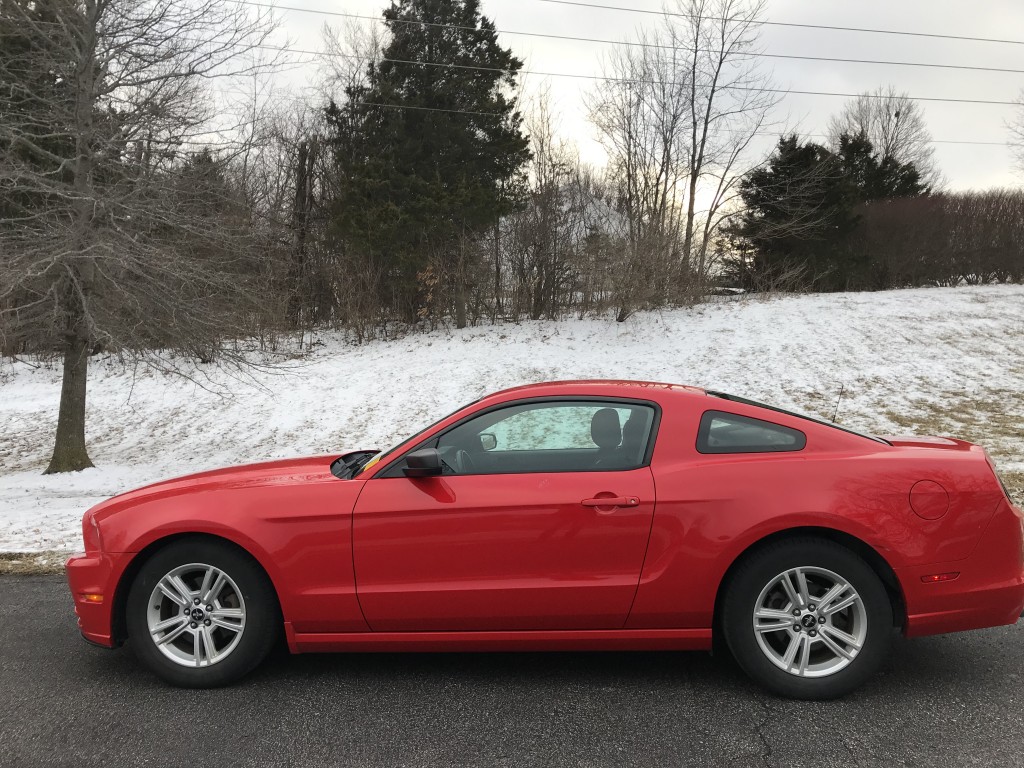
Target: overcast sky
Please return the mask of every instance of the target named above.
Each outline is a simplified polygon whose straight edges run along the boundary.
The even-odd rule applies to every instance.
[[[875,28],[1024,41],[1024,2],[1018,0],[870,0],[769,0],[767,21]],[[1012,101],[1024,90],[1024,75],[1018,74],[862,64],[761,59],[780,89],[855,93],[890,84],[912,96]],[[1003,44],[772,26],[762,27],[762,45],[766,53],[966,65],[1024,70],[1024,44]],[[630,39],[638,28],[660,24],[660,17],[629,11],[604,10],[558,5],[536,0],[482,0],[483,11],[502,32],[529,32],[616,40]],[[936,157],[953,190],[1022,184],[1024,177],[1014,171],[1010,147],[936,144]],[[926,102],[922,104],[933,138],[948,141],[1007,142],[1006,122],[1014,117],[1016,109],[1007,106]],[[501,40],[526,62],[527,71],[599,75],[603,57],[612,47],[607,44],[502,34]],[[548,82],[560,116],[562,136],[576,143],[584,160],[598,165],[604,159],[586,115],[582,94],[597,85],[591,81],[559,77],[526,76],[522,82],[527,93]],[[807,134],[823,134],[830,116],[844,105],[843,98],[787,94],[779,105],[776,119]],[[296,48],[321,49],[321,27],[325,21],[340,25],[342,18],[280,10],[281,32]],[[387,3],[382,0],[279,0],[281,5],[378,17]],[[662,8],[661,0],[582,0],[593,3],[656,11]],[[312,68],[293,72],[290,78],[300,82],[313,76]],[[763,152],[769,152],[774,139],[763,138]]]

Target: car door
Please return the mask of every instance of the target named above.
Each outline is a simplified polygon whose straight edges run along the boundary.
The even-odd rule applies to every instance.
[[[401,459],[367,482],[354,509],[353,547],[358,599],[368,623],[374,631],[566,630],[621,628],[627,619],[641,573],[655,507],[655,489],[649,465],[659,414],[653,403],[607,400],[548,400],[514,403],[473,416],[427,442],[443,457],[445,473],[437,477],[406,478]]]

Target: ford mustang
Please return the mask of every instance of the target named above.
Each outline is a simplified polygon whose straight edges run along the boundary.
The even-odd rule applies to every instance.
[[[688,649],[728,648],[750,677],[779,695],[810,699],[836,698],[864,682],[881,665],[897,633],[909,637],[1013,624],[1024,609],[1024,514],[1014,506],[983,448],[945,437],[879,438],[726,394],[678,385],[622,381],[580,381],[530,385],[490,395],[451,414],[390,450],[288,460],[215,470],[151,485],[107,500],[83,515],[84,551],[65,565],[81,632],[88,641],[110,648],[128,641],[143,664],[174,686],[209,687],[233,683],[255,667],[282,636],[292,652]]]

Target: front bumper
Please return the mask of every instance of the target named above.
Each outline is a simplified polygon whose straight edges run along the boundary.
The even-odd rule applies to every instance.
[[[80,553],[71,556],[65,563],[65,570],[72,595],[79,628],[84,638],[91,643],[107,648],[113,648],[116,644],[112,629],[113,606],[117,581],[115,577],[116,565],[109,555],[101,553]],[[98,602],[96,596],[101,598]]]

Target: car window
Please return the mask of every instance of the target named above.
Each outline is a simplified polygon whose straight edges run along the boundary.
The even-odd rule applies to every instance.
[[[717,411],[709,411],[703,414],[698,431],[697,449],[700,453],[711,454],[785,452],[802,450],[806,445],[806,435],[798,430],[761,420],[730,413]]]
[[[457,426],[440,437],[436,445],[450,474],[496,474],[540,472],[606,471],[631,469],[644,465],[655,414],[654,407],[647,405],[611,401],[579,402],[560,401],[526,403],[488,412]]]

